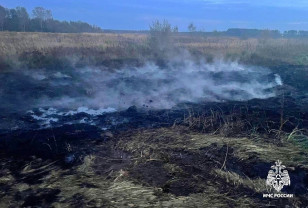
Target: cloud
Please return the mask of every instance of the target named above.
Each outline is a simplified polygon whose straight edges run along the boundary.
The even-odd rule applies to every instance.
[[[308,23],[307,21],[301,21],[299,22],[292,22],[286,23],[289,25],[307,25]]]
[[[269,0],[250,1],[242,0],[200,0],[208,4],[214,4],[219,5],[226,4],[230,5],[231,4],[238,4],[254,6],[259,6],[276,7],[280,7],[299,8],[308,8],[308,2],[305,0],[292,0],[294,1],[286,0],[275,1]]]

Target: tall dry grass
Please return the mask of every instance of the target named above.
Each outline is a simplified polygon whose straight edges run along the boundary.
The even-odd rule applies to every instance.
[[[75,34],[16,32],[0,32],[0,61],[15,60],[30,60],[29,54],[34,52],[42,54],[45,56],[56,57],[71,59],[72,55],[86,64],[103,65],[112,61],[119,61],[124,62],[131,59],[138,60],[145,60],[153,58],[150,46],[148,40],[148,35],[143,33],[124,34],[106,33],[100,33],[96,34],[90,33]],[[246,64],[251,64],[265,66],[288,65],[299,65],[304,66],[308,65],[308,39],[257,39],[253,38],[249,39],[242,39],[231,37],[209,37],[186,34],[178,34],[172,37],[174,43],[176,47],[186,49],[194,55],[207,58],[211,60],[217,57],[232,60],[237,60]]]
[[[208,37],[190,38],[186,37],[178,41],[178,45],[200,54],[208,54],[214,56],[218,56],[226,58],[235,59],[249,64],[268,65],[286,64],[295,65],[308,65],[308,39],[258,39],[254,38],[248,39],[243,39],[227,37]]]
[[[17,55],[26,52],[30,51],[35,50],[43,51],[54,48],[73,48],[77,49],[84,48],[97,48],[118,47],[122,47],[128,44],[135,44],[144,42],[146,37],[144,34],[121,34],[99,33],[82,33],[78,34],[76,33],[72,34],[62,33],[43,33],[21,32],[0,32],[0,56],[13,55]]]

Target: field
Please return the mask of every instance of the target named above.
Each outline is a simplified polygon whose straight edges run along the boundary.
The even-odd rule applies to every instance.
[[[41,65],[48,64],[41,61],[43,63],[27,63],[28,59],[36,55],[41,55],[47,62],[48,58],[61,59],[68,59],[74,64],[87,64],[98,65],[130,60],[141,61],[152,58],[151,50],[147,43],[148,34],[137,33],[127,34],[104,33],[100,34],[87,33],[83,34],[63,34],[43,33],[1,32],[0,39],[0,56],[3,64],[5,63],[14,65],[14,61],[19,60],[19,63],[32,67],[41,67]],[[177,34],[172,37],[173,44],[177,47],[183,48],[194,54],[208,58],[209,60],[219,57],[231,60],[238,60],[243,63],[264,66],[298,65],[303,66],[308,66],[308,43],[306,39],[243,39],[228,37],[207,37],[199,35]]]
[[[11,33],[3,31],[0,35],[0,76],[2,97],[0,135],[0,207],[284,207],[306,207],[308,203],[308,39],[241,39],[229,37],[208,37],[192,34],[172,34],[162,46],[159,42],[151,43],[150,34],[118,34],[112,33],[88,34]],[[185,86],[170,92],[183,96],[187,92],[196,95],[186,87],[186,75],[189,85],[202,84],[196,76],[208,77],[206,86],[213,82],[214,90],[208,89],[209,96],[207,101],[198,99],[178,102],[170,108],[151,108],[160,99],[179,101],[169,94],[165,97],[160,94],[140,106],[134,103],[116,111],[112,109],[103,113],[96,109],[77,108],[76,102],[97,103],[100,94],[111,89],[118,89],[124,82],[126,88],[136,85],[137,97],[168,91],[168,86]],[[288,170],[292,185],[284,187],[282,193],[295,194],[291,199],[265,199],[262,194],[277,193],[266,182],[268,172],[277,160],[281,160]],[[169,70],[182,66],[186,69],[196,67],[225,67],[227,71],[213,71],[185,73],[180,71],[174,75],[180,84],[162,73],[154,73],[144,79],[135,69],[147,69],[148,63],[153,63],[158,69]],[[102,99],[121,97],[129,98],[121,88],[120,92],[113,90]],[[72,106],[58,107],[63,100],[62,94],[75,98]],[[153,92],[137,90],[147,85],[150,89],[156,75],[160,76]],[[27,105],[35,99],[49,103],[58,103],[51,106]],[[267,84],[264,94],[273,91],[275,96],[260,96],[258,89]],[[131,68],[132,77],[121,77]],[[243,85],[249,77],[253,77],[247,88]],[[250,70],[248,74],[241,72],[241,66]],[[232,96],[219,97],[226,91]],[[231,99],[242,93],[241,99]],[[29,107],[26,112],[21,106]],[[99,86],[101,79],[106,82]],[[105,76],[115,76],[110,80]],[[235,66],[234,71],[228,69]],[[252,95],[251,99],[244,99]]]

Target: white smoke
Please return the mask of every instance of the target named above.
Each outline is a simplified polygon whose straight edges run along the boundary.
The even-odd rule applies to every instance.
[[[161,69],[157,66],[150,63],[143,67],[139,68],[126,68],[112,72],[106,72],[88,69],[80,72],[89,86],[88,90],[93,93],[89,104],[106,107],[125,108],[133,105],[140,106],[148,106],[152,108],[170,108],[179,103],[186,102],[200,102],[213,101],[236,100],[247,100],[255,98],[259,98],[263,99],[274,96],[273,88],[278,85],[282,84],[279,75],[272,75],[270,70],[264,68],[243,66],[235,62],[227,63],[220,61],[210,64],[197,64],[191,61],[187,61],[182,65],[171,65],[164,69]],[[87,80],[91,81],[88,84]]]
[[[12,100],[15,93],[16,99],[16,103],[22,100],[26,106],[30,109],[34,107],[58,107],[67,108],[73,110],[84,107],[99,109],[113,108],[119,110],[135,105],[139,107],[145,107],[155,109],[167,109],[184,102],[204,102],[215,101],[220,102],[228,100],[247,100],[255,98],[259,98],[263,99],[275,96],[274,88],[279,85],[283,85],[279,75],[270,73],[272,72],[268,69],[260,67],[244,66],[236,62],[225,62],[221,60],[211,63],[195,62],[188,59],[177,58],[177,60],[170,61],[166,67],[161,68],[152,63],[148,63],[142,67],[126,67],[112,71],[104,69],[92,68],[87,68],[61,71],[48,71],[44,70],[36,71],[25,71],[24,74],[27,78],[26,86],[8,90],[12,94],[6,96]],[[18,84],[12,84],[12,86],[6,86],[11,89]]]

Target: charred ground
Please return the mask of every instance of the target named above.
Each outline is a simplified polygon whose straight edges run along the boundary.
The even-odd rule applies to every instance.
[[[126,118],[129,122],[116,125],[106,132],[94,126],[84,124],[58,127],[41,130],[15,131],[1,135],[1,158],[2,168],[1,172],[2,198],[12,202],[11,206],[133,206],[177,206],[238,206],[249,207],[286,205],[299,206],[306,205],[308,180],[307,171],[307,140],[305,127],[308,121],[306,98],[296,98],[289,95],[286,89],[279,89],[285,93],[278,97],[265,100],[252,100],[244,102],[235,102],[192,104],[183,104],[175,109],[152,111],[132,107],[125,111],[102,115],[100,119],[102,123],[117,119],[122,120]],[[293,193],[296,197],[291,200],[267,200],[262,198],[262,194],[269,191],[265,184],[266,174],[276,159],[281,159],[288,168],[293,186],[284,189],[284,193]]]

